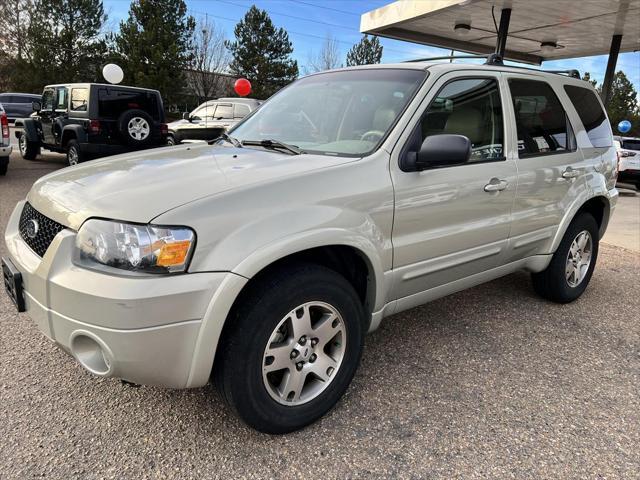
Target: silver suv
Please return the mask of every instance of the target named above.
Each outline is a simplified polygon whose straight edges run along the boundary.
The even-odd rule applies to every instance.
[[[5,236],[9,254],[3,266],[8,291],[20,310],[27,310],[39,329],[95,375],[175,388],[201,387],[213,378],[228,403],[249,425],[263,432],[281,433],[298,429],[322,416],[341,398],[356,372],[367,332],[377,329],[384,317],[519,270],[531,271],[533,287],[543,298],[560,303],[575,301],[586,289],[596,264],[598,248],[619,194],[615,188],[617,158],[610,127],[598,96],[588,83],[560,75],[510,67],[413,63],[349,68],[307,76],[286,87],[213,145],[187,145],[123,155],[56,172],[39,179],[11,216]]]

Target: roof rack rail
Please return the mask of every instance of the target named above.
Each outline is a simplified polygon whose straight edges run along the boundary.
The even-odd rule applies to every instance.
[[[570,69],[566,70],[540,70],[547,73],[563,74],[566,75],[570,77],[579,79],[581,78],[580,73],[577,69]]]
[[[426,62],[429,61],[461,59],[486,59],[485,65],[504,66],[503,58],[498,54],[492,53],[485,55],[454,55],[406,60],[402,63]],[[570,77],[579,79],[581,78],[580,73],[577,69],[557,70],[551,70],[535,69],[528,67],[516,65],[509,65],[510,68],[526,69],[528,70],[565,75]]]
[[[448,56],[432,57],[407,60],[406,59],[403,63],[425,62],[429,61],[442,60],[467,59],[478,59],[487,58],[487,55],[450,55]]]

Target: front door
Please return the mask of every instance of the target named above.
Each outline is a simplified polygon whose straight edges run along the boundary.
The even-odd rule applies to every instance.
[[[407,140],[398,144],[399,151],[392,156],[391,173],[395,191],[395,213],[392,237],[394,250],[394,277],[392,297],[397,299],[421,292],[500,266],[504,260],[511,221],[511,210],[516,190],[517,173],[515,161],[505,158],[505,116],[503,110],[505,88],[499,72],[483,74],[455,72],[442,77],[432,87],[410,126],[411,132]],[[473,145],[470,161],[462,165],[430,169],[419,172],[403,172],[397,164],[400,156],[419,149],[425,137],[439,134],[459,134],[468,137]]]
[[[45,89],[43,93],[41,109],[39,113],[39,117],[42,129],[42,141],[47,144],[52,144],[53,138],[53,132],[52,128],[55,111],[55,89]]]

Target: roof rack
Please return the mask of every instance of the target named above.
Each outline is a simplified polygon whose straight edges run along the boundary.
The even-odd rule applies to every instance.
[[[496,53],[492,53],[487,55],[455,55],[436,57],[413,59],[404,61],[404,63],[424,62],[442,60],[467,59],[479,59],[486,58],[485,65],[502,66],[504,65],[502,57]],[[529,67],[509,65],[510,68],[514,68],[565,75],[574,78],[581,79],[580,73],[577,69],[557,70],[552,70],[534,69]]]

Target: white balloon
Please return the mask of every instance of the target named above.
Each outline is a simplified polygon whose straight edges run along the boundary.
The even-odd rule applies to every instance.
[[[104,66],[102,72],[104,77],[107,82],[114,84],[118,84],[123,80],[124,76],[123,69],[122,71],[121,67],[115,64],[108,64]]]

